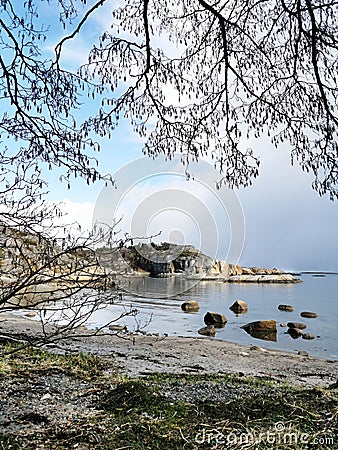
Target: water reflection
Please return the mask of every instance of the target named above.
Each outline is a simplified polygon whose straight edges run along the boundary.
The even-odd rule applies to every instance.
[[[204,324],[203,318],[207,311],[214,311],[224,314],[228,319],[227,326],[217,330],[216,338],[251,345],[258,339],[264,339],[266,348],[294,351],[305,350],[314,355],[338,359],[336,339],[337,335],[338,312],[337,308],[338,274],[324,277],[315,277],[303,275],[303,283],[291,284],[241,284],[204,281],[188,280],[178,277],[164,279],[136,278],[124,280],[127,288],[122,302],[110,306],[93,316],[90,326],[96,326],[104,324],[108,315],[114,317],[128,306],[136,307],[140,313],[137,319],[146,322],[152,314],[152,319],[146,330],[151,333],[155,332],[186,336],[198,336],[198,331]],[[306,320],[310,333],[322,337],[311,341],[301,339],[293,340],[280,325],[291,321],[298,322],[301,311],[315,311],[319,318]],[[275,319],[277,323],[277,333],[271,335],[264,332],[263,336],[244,333],[241,328],[246,322],[261,320],[267,318]],[[201,309],[195,313],[184,313],[180,307],[186,300],[197,300]],[[229,308],[239,298],[248,304],[247,314],[234,314]],[[135,319],[127,317],[118,322],[132,330],[135,326]],[[294,312],[278,310],[280,304],[294,305]],[[135,295],[127,294],[134,291]],[[173,296],[173,291],[179,293]]]
[[[277,342],[277,332],[272,330],[266,330],[262,331],[258,330],[253,330],[249,328],[244,328],[242,327],[249,335],[257,339],[261,339],[261,340]]]
[[[174,297],[182,294],[188,291],[201,282],[201,276],[197,276],[190,279],[184,278],[180,276],[173,276],[161,278],[127,276],[125,277],[121,277],[115,281],[120,289],[121,289],[130,295],[134,295],[139,297],[158,298],[162,298],[162,299]]]

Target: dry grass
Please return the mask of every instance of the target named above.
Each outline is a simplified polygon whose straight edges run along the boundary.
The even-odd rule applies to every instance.
[[[127,379],[118,375],[111,360],[91,355],[87,356],[81,354],[64,356],[31,349],[3,358],[0,362],[1,401],[0,442],[4,449],[122,449],[148,450],[207,449],[304,449],[308,448],[337,449],[337,389],[302,389],[261,379],[232,376],[190,376],[156,375],[140,379]],[[187,396],[195,388],[206,390],[223,383],[232,394],[212,401],[199,396],[183,401],[174,396],[179,386],[186,389]]]

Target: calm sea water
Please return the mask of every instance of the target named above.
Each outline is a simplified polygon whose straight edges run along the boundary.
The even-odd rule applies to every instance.
[[[128,283],[131,291],[140,295],[126,295],[121,303],[109,306],[103,311],[97,312],[92,318],[90,326],[103,325],[109,318],[113,318],[131,306],[140,310],[136,317],[124,317],[117,322],[130,330],[145,326],[144,330],[150,333],[158,332],[174,336],[198,336],[198,329],[204,326],[203,317],[208,310],[223,313],[229,320],[224,328],[217,331],[216,338],[237,343],[295,352],[305,349],[310,355],[334,359],[338,359],[338,274],[331,274],[321,277],[305,274],[300,277],[303,282],[295,284],[252,284],[224,283],[209,281],[194,282],[178,278],[164,279],[141,278]],[[272,319],[277,320],[277,342],[264,341],[252,337],[239,327],[250,321]],[[290,321],[307,323],[306,331],[314,334],[316,338],[310,342],[301,338],[294,340],[285,333],[286,329],[278,325]],[[247,314],[236,315],[228,308],[237,299],[247,301],[249,308]],[[196,313],[184,313],[180,307],[183,302],[190,299],[198,300],[201,309]],[[320,315],[315,319],[300,318],[300,311],[313,311]],[[277,309],[278,304],[289,304],[294,306],[294,312],[284,312]],[[175,293],[173,298],[166,297],[173,288]],[[191,284],[195,285],[187,290]]]

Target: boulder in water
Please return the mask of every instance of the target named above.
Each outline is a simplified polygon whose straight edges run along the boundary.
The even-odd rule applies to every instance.
[[[248,304],[242,300],[237,300],[228,308],[234,312],[234,313],[239,314],[247,312],[248,308]]]
[[[306,324],[302,323],[293,322],[289,322],[288,321],[287,326],[290,328],[304,329],[308,326]]]
[[[304,318],[317,318],[318,316],[318,314],[314,312],[304,311],[300,313],[300,316]]]
[[[288,334],[294,339],[296,339],[302,336],[303,333],[301,329],[295,328],[289,328],[287,331]]]
[[[199,303],[195,300],[190,300],[183,303],[182,302],[181,308],[183,311],[188,312],[197,312],[200,308]]]
[[[304,333],[303,335],[302,333],[302,338],[306,340],[311,340],[315,339],[315,336],[311,333]]]
[[[248,323],[242,326],[243,329],[253,331],[263,331],[267,330],[276,331],[276,321],[274,320],[259,320],[261,321],[256,321]]]
[[[199,334],[206,336],[215,336],[216,332],[214,325],[208,325],[208,326],[201,328],[198,331]]]
[[[294,307],[292,305],[288,305],[280,304],[279,306],[278,304],[278,309],[282,311],[292,312],[294,311]]]
[[[204,317],[204,321],[206,325],[212,325],[220,327],[222,327],[227,323],[227,319],[223,314],[214,312],[207,312]]]

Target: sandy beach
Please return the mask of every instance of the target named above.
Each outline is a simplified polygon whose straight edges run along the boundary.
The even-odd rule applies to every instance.
[[[281,351],[275,351],[264,349],[264,342],[251,346],[246,346],[206,337],[188,338],[189,337],[152,336],[133,334],[112,334],[102,333],[98,334],[84,330],[78,330],[72,337],[48,344],[44,348],[57,353],[80,352],[112,357],[119,371],[123,374],[134,377],[156,373],[185,373],[222,374],[229,373],[265,377],[302,386],[320,386],[327,387],[337,382],[338,374],[338,361],[322,358],[318,358]],[[5,313],[0,318],[0,335],[5,336],[10,333],[19,337],[23,335],[33,336],[41,331],[39,323],[25,318]]]

